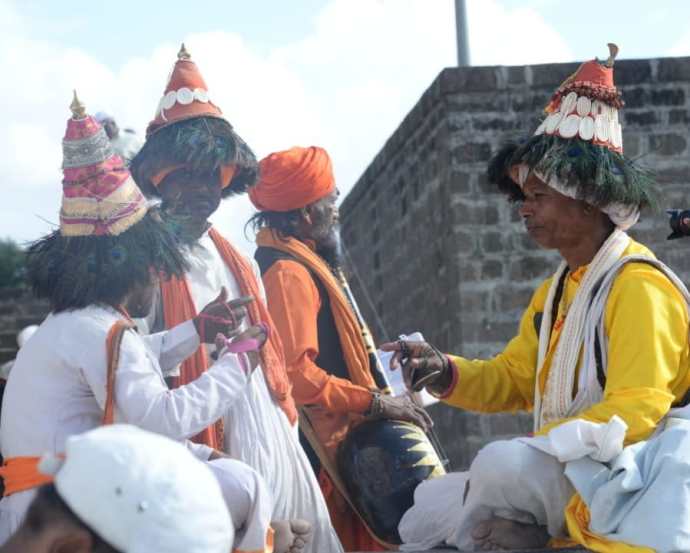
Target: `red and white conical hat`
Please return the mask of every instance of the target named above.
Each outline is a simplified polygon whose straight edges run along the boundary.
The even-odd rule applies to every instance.
[[[576,138],[602,146],[619,153],[623,151],[622,131],[618,111],[623,105],[620,93],[614,85],[613,72],[613,64],[619,48],[612,43],[608,44],[610,55],[606,62],[602,63],[596,59],[583,63],[574,74],[567,79],[559,86],[545,110],[548,115],[533,134],[538,135],[543,134],[559,136],[566,139]]]
[[[191,56],[187,51],[183,43],[177,56],[178,58],[174,66],[162,97],[158,105],[154,118],[149,124],[146,131],[147,137],[164,126],[186,119],[203,116],[217,117],[222,118],[222,111],[210,100],[208,88],[195,62],[191,60]]]

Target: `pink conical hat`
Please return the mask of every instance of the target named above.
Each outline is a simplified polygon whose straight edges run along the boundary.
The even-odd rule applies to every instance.
[[[147,211],[147,202],[126,168],[122,159],[112,151],[109,140],[103,128],[93,117],[86,113],[75,92],[71,108],[73,116],[68,120],[63,145],[63,197],[60,215],[60,232],[64,236],[119,235],[142,219]]]

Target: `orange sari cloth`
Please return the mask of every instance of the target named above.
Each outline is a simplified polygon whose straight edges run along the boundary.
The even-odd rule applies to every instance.
[[[251,266],[242,255],[212,227],[209,235],[226,265],[237,280],[242,295],[254,297],[254,301],[246,306],[249,316],[249,321],[252,325],[263,322],[269,326],[270,331],[268,340],[260,351],[261,365],[271,395],[285,413],[291,424],[295,424],[297,417],[297,411],[290,392],[290,386],[285,367],[282,344],[265,304],[261,298],[260,288]],[[171,328],[197,315],[188,282],[184,279],[174,277],[161,282],[165,327]],[[176,385],[183,385],[196,379],[208,369],[208,357],[204,346],[200,345],[196,352],[183,363]],[[194,437],[194,441],[222,450],[222,420]]]

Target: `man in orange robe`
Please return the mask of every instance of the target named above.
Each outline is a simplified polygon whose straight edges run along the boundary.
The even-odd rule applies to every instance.
[[[287,367],[294,397],[318,442],[318,454],[303,434],[301,439],[320,481],[335,528],[346,550],[381,550],[382,546],[373,538],[336,488],[321,459],[325,453],[328,465],[335,460],[335,451],[353,424],[368,416],[411,421],[426,429],[430,422],[427,414],[408,399],[381,395],[374,377],[376,373],[372,352],[368,351],[362,334],[367,332],[347,295],[345,281],[341,271],[337,200],[338,195],[329,156],[324,149],[318,147],[296,148],[271,154],[260,162],[260,180],[249,192],[251,200],[260,211],[250,220],[258,232],[256,259],[261,269],[270,312],[283,343]]]

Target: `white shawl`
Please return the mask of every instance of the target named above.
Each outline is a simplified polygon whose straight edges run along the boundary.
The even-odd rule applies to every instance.
[[[585,329],[589,320],[588,314],[593,293],[602,278],[620,258],[630,242],[630,236],[617,228],[604,243],[590,264],[581,282],[565,321],[561,335],[554,354],[543,397],[539,389],[539,376],[544,367],[544,363],[548,350],[552,328],[554,300],[559,283],[568,268],[566,263],[562,262],[554,275],[547,297],[540,330],[537,369],[534,400],[534,431],[538,430],[547,423],[573,415],[582,410],[585,404],[589,404],[586,389],[579,387],[576,397],[572,397],[578,362],[584,341]]]

